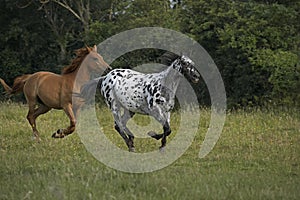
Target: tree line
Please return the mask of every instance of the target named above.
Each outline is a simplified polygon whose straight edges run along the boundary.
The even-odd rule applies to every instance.
[[[158,26],[182,32],[195,40],[205,48],[212,57],[219,69],[225,84],[229,107],[260,106],[272,104],[298,106],[300,105],[300,14],[300,2],[296,0],[159,0],[16,0],[0,0],[0,20],[1,24],[0,41],[0,77],[6,80],[11,84],[14,78],[19,75],[39,71],[51,71],[59,74],[62,67],[68,64],[74,55],[74,50],[87,45],[98,44],[110,37],[123,31],[139,27]],[[113,63],[113,67],[134,67],[140,63],[147,63],[159,55],[160,51],[151,50],[141,50],[124,56]],[[206,89],[205,84],[198,84],[197,89],[201,104],[209,104],[209,96]],[[0,92],[4,91],[1,87]]]

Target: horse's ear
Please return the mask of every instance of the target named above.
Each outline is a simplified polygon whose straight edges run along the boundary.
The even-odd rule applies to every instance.
[[[85,47],[88,52],[91,52],[92,49],[85,44]]]
[[[95,44],[93,47],[93,51],[97,52],[97,46]]]

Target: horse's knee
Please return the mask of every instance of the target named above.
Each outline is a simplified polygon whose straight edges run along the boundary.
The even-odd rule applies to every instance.
[[[120,132],[121,131],[119,126],[118,126],[116,123],[114,127],[116,131]]]
[[[26,119],[30,122],[31,121],[31,117],[30,114],[27,114]]]
[[[75,119],[70,121],[70,126],[66,129],[60,133],[58,134],[63,135],[65,135],[63,136],[68,135],[74,132],[75,130],[76,124],[76,120]]]
[[[29,123],[32,125],[34,124],[34,116],[30,113],[28,113],[26,117]]]
[[[168,123],[167,123],[163,126],[164,134],[163,132],[162,136],[163,134],[161,142],[162,144],[160,148],[162,150],[166,145],[167,139],[167,135],[168,137],[171,133],[171,129]]]
[[[71,127],[75,127],[76,125],[76,120],[74,119],[70,121],[70,125]]]
[[[74,132],[76,125],[76,120],[72,120],[70,124],[70,125],[69,129],[70,133]]]
[[[165,136],[169,136],[171,133],[171,129],[168,123],[166,123],[163,127],[164,133],[163,133]]]

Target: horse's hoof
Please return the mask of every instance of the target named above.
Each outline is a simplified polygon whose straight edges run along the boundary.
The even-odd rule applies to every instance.
[[[134,147],[130,147],[129,150],[129,152],[135,152],[135,148]]]
[[[158,134],[153,131],[149,131],[151,132],[148,132],[148,135],[151,137],[156,139],[157,140],[161,139],[162,138],[162,134]]]
[[[153,138],[158,139],[156,138],[158,134],[156,132],[152,131],[148,132],[148,135]]]
[[[166,152],[165,151],[165,146],[161,147],[160,146],[159,151],[162,153]]]
[[[52,138],[59,138],[60,137],[59,134],[58,135],[56,131],[54,134],[53,132]]]
[[[64,137],[63,130],[64,129],[58,129],[54,134],[53,132],[52,138],[63,138]]]
[[[33,135],[32,140],[37,142],[38,143],[42,142],[40,141],[42,140],[38,137],[34,136]]]

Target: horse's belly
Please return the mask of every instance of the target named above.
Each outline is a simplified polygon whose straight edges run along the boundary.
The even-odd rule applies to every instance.
[[[146,109],[147,109],[147,103],[143,93],[142,94],[142,90],[136,89],[127,89],[126,91],[122,90],[117,90],[116,89],[115,94],[118,100],[122,105],[122,106],[131,111],[144,114]]]
[[[39,72],[41,73],[36,73],[37,79],[37,81],[33,84],[36,84],[37,89],[36,91],[37,101],[51,108],[60,109],[62,108],[62,105],[65,101],[65,99],[62,99],[62,92],[66,92],[61,90],[63,90],[62,85],[61,76],[52,73],[44,72]]]

